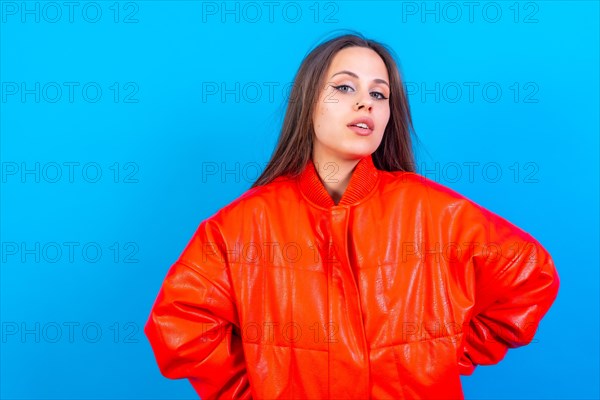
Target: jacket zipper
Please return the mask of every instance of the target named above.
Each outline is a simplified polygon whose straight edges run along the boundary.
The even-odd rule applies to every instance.
[[[366,338],[366,332],[364,323],[360,292],[350,260],[348,250],[348,237],[349,215],[349,209],[342,207],[332,209],[332,215],[342,215],[344,220],[343,239],[343,248],[344,252],[345,266],[349,272],[357,295],[357,298],[362,335],[363,355],[365,359],[367,370],[367,395],[370,400],[370,360]]]

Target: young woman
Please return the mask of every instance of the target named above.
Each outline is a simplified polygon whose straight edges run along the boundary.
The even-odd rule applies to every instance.
[[[408,103],[397,65],[385,46],[357,35],[342,35],[319,45],[305,58],[295,78],[279,142],[265,171],[246,193],[201,223],[190,242],[169,270],[145,328],[162,374],[169,378],[188,378],[202,399],[231,398],[368,399],[463,398],[459,374],[471,374],[477,365],[497,364],[509,349],[530,343],[541,320],[558,294],[559,278],[550,255],[531,235],[459,194],[415,173],[411,142],[412,125]]]

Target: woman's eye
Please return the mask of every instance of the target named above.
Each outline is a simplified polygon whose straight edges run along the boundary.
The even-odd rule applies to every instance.
[[[351,86],[347,85],[343,84],[345,85],[332,86],[337,90],[343,92],[349,92],[350,90],[354,90]],[[376,95],[374,97],[379,100],[381,100],[388,99],[382,93],[378,92],[371,92],[372,95]]]
[[[349,89],[353,89],[348,85],[340,85],[338,86],[332,86],[336,89],[343,92],[347,92],[349,90],[343,90],[343,88]]]
[[[372,94],[375,94],[377,99],[384,100],[382,99],[387,99],[387,97],[385,97],[382,93],[378,92],[372,92]]]

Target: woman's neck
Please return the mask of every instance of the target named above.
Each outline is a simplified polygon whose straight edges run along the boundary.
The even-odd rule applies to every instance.
[[[325,188],[331,197],[335,205],[337,205],[341,199],[349,183],[354,169],[360,160],[356,159],[342,160],[320,157],[313,157],[313,162],[317,172]]]

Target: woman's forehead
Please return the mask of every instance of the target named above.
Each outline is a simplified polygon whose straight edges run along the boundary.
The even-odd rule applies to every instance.
[[[388,80],[388,74],[386,66],[383,60],[377,52],[369,48],[355,46],[342,49],[336,53],[328,69],[327,74],[328,79],[334,75],[344,71],[350,72],[352,74],[341,74],[339,75],[347,77],[354,73],[360,79],[374,79],[378,78]]]

